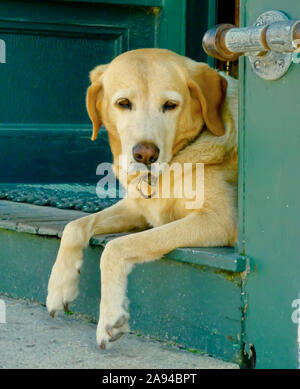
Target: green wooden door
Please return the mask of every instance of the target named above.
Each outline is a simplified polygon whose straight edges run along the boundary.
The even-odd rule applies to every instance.
[[[97,182],[96,169],[99,162],[110,160],[110,153],[105,134],[95,142],[90,142],[91,126],[85,107],[85,94],[89,83],[88,76],[90,70],[98,64],[107,63],[116,56],[128,50],[145,47],[164,47],[185,55],[186,0],[78,0],[40,1],[0,0],[0,40],[6,44],[6,63],[0,63],[0,182]]]
[[[246,298],[247,306],[245,329],[245,345],[254,344],[257,356],[256,368],[298,368],[298,347],[297,340],[298,324],[293,322],[292,315],[296,308],[292,306],[293,301],[299,299],[300,281],[300,181],[299,173],[300,161],[300,104],[299,99],[300,77],[300,65],[293,64],[287,74],[277,81],[265,81],[254,74],[247,58],[240,59],[240,80],[241,84],[240,105],[240,252],[246,255],[254,266],[246,281]],[[271,10],[283,10],[290,18],[300,19],[300,0],[243,0],[241,4],[241,24],[245,26],[252,25],[261,13]]]

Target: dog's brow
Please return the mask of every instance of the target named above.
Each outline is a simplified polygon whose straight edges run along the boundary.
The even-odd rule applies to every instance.
[[[114,102],[121,98],[127,98],[131,97],[132,93],[132,91],[128,89],[121,89],[119,90],[114,94],[112,99],[113,99]]]
[[[173,91],[165,91],[163,97],[167,100],[173,100],[177,101],[182,102],[182,98],[181,94],[177,93],[179,92]]]

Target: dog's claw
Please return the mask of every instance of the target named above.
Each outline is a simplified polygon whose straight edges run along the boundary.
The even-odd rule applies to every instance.
[[[67,314],[69,311],[68,303],[67,303],[65,304],[64,305],[64,310]]]
[[[107,334],[111,337],[113,336],[112,331],[112,327],[108,326],[106,326],[106,330]]]
[[[129,324],[129,314],[128,310],[129,306],[129,301],[126,299],[125,303],[121,304],[123,305],[115,308],[117,308],[115,312],[113,311],[103,312],[103,306],[100,307],[100,319],[98,323],[97,332],[97,342],[101,350],[109,349],[113,342],[117,341],[117,340],[130,331]],[[105,312],[108,316],[109,320],[106,319]]]
[[[50,314],[50,315],[54,320],[55,315],[55,311],[51,311]]]
[[[127,321],[127,317],[124,315],[122,315],[116,322],[113,326],[106,326],[106,330],[107,334],[114,340],[110,340],[112,341],[116,340],[121,336],[115,335],[114,337],[113,333],[113,329],[116,328],[116,329],[122,327],[125,323]],[[119,337],[116,337],[117,336]]]
[[[117,340],[125,334],[124,332],[120,332],[118,333],[109,339],[109,342],[113,342]]]

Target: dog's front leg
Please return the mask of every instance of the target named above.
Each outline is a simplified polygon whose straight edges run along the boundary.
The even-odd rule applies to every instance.
[[[144,218],[137,211],[130,199],[123,199],[116,204],[100,212],[72,221],[65,227],[57,257],[50,276],[48,287],[47,308],[53,318],[56,311],[64,309],[68,311],[68,303],[72,302],[78,295],[78,285],[80,270],[82,263],[82,254],[83,250],[89,243],[91,237],[98,234],[113,233],[128,231],[134,228],[143,228],[146,226]]]
[[[123,333],[128,332],[129,328],[127,323],[129,318],[127,298],[126,299],[127,278],[134,264],[150,261],[157,259],[176,248],[180,247],[205,246],[221,246],[228,245],[234,229],[234,224],[223,220],[219,220],[214,213],[201,212],[203,213],[194,213],[184,218],[152,229],[121,237],[110,241],[102,254],[100,266],[101,272],[101,292],[100,315],[97,331],[97,342],[102,350],[113,341],[119,338]]]

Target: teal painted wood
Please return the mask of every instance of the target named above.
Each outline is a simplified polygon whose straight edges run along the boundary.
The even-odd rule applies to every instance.
[[[257,356],[257,368],[295,368],[299,367],[297,336],[298,325],[292,321],[292,313],[297,308],[292,308],[292,301],[299,298],[299,258],[300,246],[299,231],[300,209],[299,201],[300,195],[299,167],[300,161],[300,140],[299,125],[300,121],[299,94],[300,65],[293,65],[289,71],[282,79],[272,82],[265,81],[257,77],[250,68],[249,61],[241,61],[242,80],[242,105],[240,119],[241,138],[240,151],[242,164],[240,190],[245,198],[240,200],[244,210],[240,213],[240,231],[242,243],[241,249],[255,264],[255,271],[248,276],[246,283],[247,303],[248,307],[245,326],[246,344],[254,344]],[[285,2],[278,0],[251,0],[243,1],[243,25],[251,25],[261,13],[268,10],[277,9],[284,11],[292,18],[300,20],[300,4],[298,0],[289,0]]]
[[[195,247],[191,248],[180,248],[173,251],[166,255],[167,258],[175,259],[184,262],[207,266],[231,272],[242,272],[246,270],[246,262],[245,258],[237,254],[234,248],[228,247],[222,247],[206,248]]]
[[[215,1],[209,0],[187,0],[186,9],[186,55],[191,58],[197,61],[202,62],[208,62],[210,65],[214,63],[213,59],[207,55],[203,49],[202,44],[202,39],[204,35],[207,30],[215,25],[215,16],[216,14],[214,6]]]
[[[96,170],[99,163],[112,161],[112,157],[108,141],[106,130],[101,130],[97,140],[92,143],[90,139],[91,135],[91,129],[86,125],[42,125],[19,125],[12,124],[9,126],[0,126],[0,153],[1,157],[0,172],[0,182],[43,183],[66,183],[70,182],[83,183],[90,183],[94,185],[99,181],[100,177],[96,175]]]
[[[157,36],[155,47],[169,49],[183,55],[186,53],[185,47],[186,31],[186,0],[164,0],[164,5],[160,13],[157,14]]]
[[[214,27],[216,25],[217,21],[217,0],[209,0],[208,22],[208,29],[210,29]],[[212,67],[215,67],[215,60],[213,57],[207,56],[207,60],[208,64]]]
[[[85,96],[87,87],[89,83],[88,76],[90,70],[100,63],[107,63],[123,51],[142,46],[153,46],[155,40],[154,27],[154,16],[134,7],[129,13],[128,9],[119,9],[109,6],[97,15],[98,7],[92,4],[88,7],[80,3],[76,7],[59,3],[52,7],[44,7],[48,4],[39,4],[39,14],[32,13],[33,8],[37,3],[27,3],[16,3],[15,8],[7,7],[1,10],[2,3],[0,3],[1,26],[0,31],[1,38],[6,42],[7,52],[7,63],[2,66],[3,70],[0,74],[0,82],[2,87],[1,104],[3,111],[1,118],[2,123],[77,124],[90,123],[85,107]],[[142,36],[138,33],[143,29]]]
[[[122,5],[126,6],[127,5],[135,5],[151,7],[159,7],[163,6],[164,2],[164,0],[49,0],[51,1],[55,1],[55,2],[59,1],[70,2],[77,2],[92,3],[105,4]]]
[[[136,266],[130,276],[128,293],[131,301],[131,326],[132,330],[160,339],[172,341],[186,348],[196,349],[222,359],[239,363],[241,359],[242,336],[241,279],[239,274],[233,277],[229,278],[227,274],[210,269],[165,259],[150,263]],[[0,292],[11,296],[32,299],[45,304],[48,280],[59,246],[59,239],[52,237],[48,237],[0,229],[0,245],[1,249],[0,268]],[[80,294],[75,303],[69,306],[73,312],[80,312],[97,321],[100,296],[100,277],[99,260],[102,250],[100,246],[89,246],[84,255],[85,259],[80,278]]]

